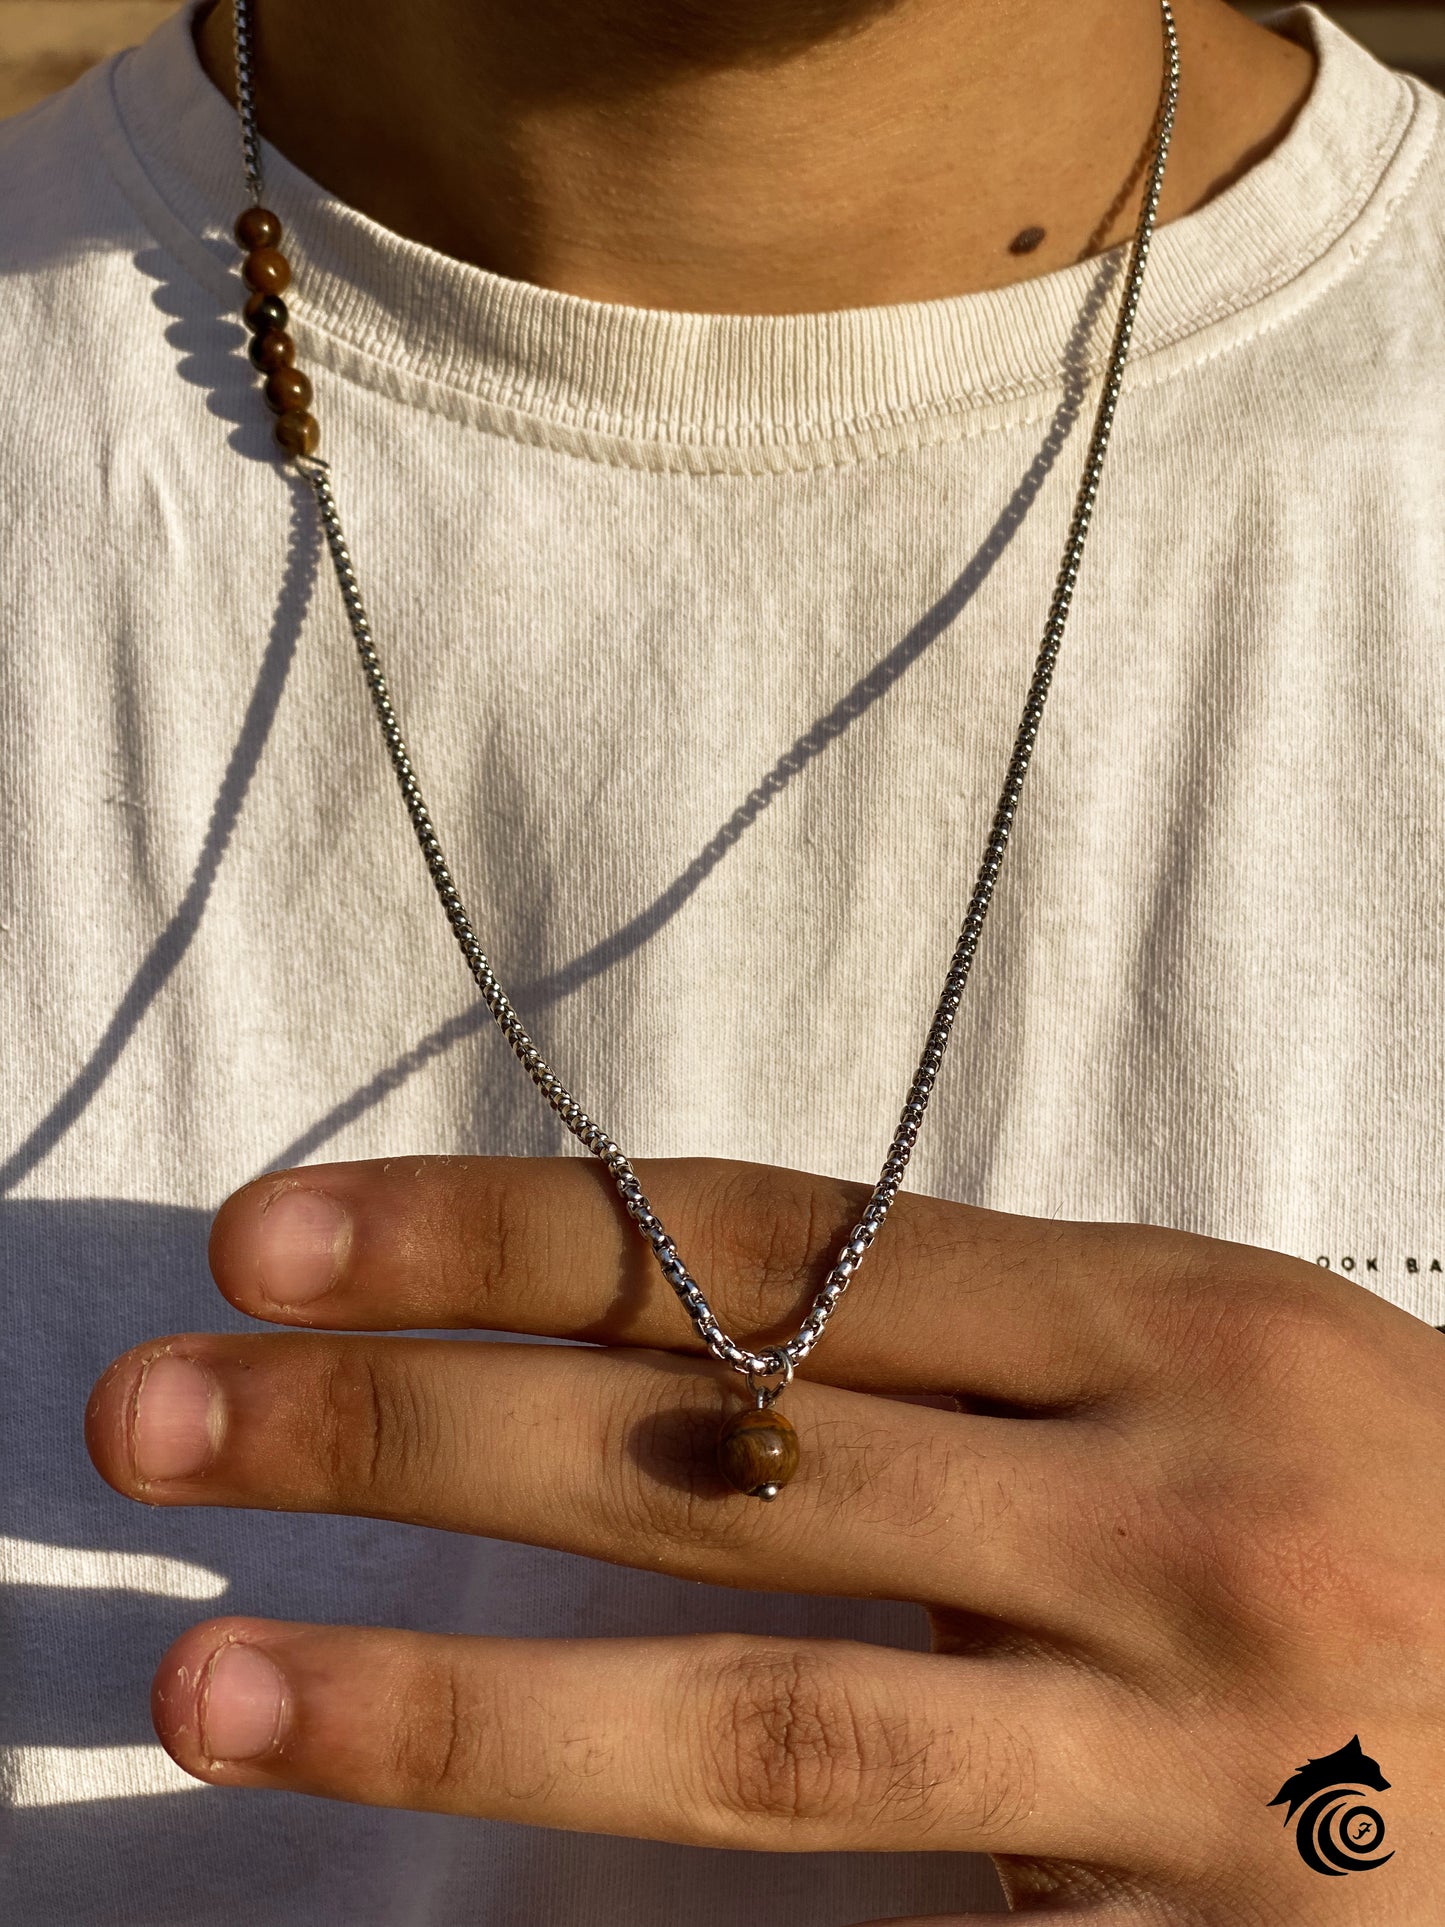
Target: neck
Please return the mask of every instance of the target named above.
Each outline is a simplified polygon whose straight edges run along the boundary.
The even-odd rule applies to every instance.
[[[918,300],[989,288],[1050,270],[1121,240],[1132,226],[1162,77],[1162,27],[1158,0],[407,0],[252,0],[260,126],[265,137],[328,190],[396,232],[506,276],[614,303],[703,312],[787,313]],[[1177,218],[1217,193],[1282,136],[1311,82],[1309,55],[1214,0],[1175,0],[1184,82],[1160,218]],[[200,58],[214,82],[234,99],[230,4],[217,0],[198,30]]]

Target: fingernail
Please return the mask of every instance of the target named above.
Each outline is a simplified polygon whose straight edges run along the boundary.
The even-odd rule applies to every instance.
[[[279,1738],[287,1703],[286,1685],[281,1673],[269,1657],[254,1646],[233,1642],[222,1646],[212,1660],[200,1710],[201,1739],[208,1758],[216,1762],[253,1760],[269,1751]]]
[[[316,1190],[290,1189],[281,1192],[265,1210],[260,1220],[257,1268],[262,1291],[271,1302],[282,1308],[310,1303],[334,1286],[351,1243],[351,1216],[332,1198]]]
[[[132,1455],[136,1476],[143,1481],[176,1479],[195,1475],[209,1463],[218,1445],[224,1424],[224,1406],[219,1386],[209,1372],[191,1360],[163,1355],[147,1365],[138,1387],[132,1422]]]

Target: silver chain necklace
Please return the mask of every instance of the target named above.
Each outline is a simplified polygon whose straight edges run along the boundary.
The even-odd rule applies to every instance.
[[[283,295],[291,270],[278,248],[282,224],[264,205],[260,142],[256,123],[251,0],[233,0],[237,98],[248,206],[235,224],[249,296],[245,309],[252,362],[263,374],[278,443],[312,489],[358,657],[406,809],[442,908],[483,1002],[526,1073],[569,1132],[606,1167],[630,1216],[709,1354],[744,1377],[753,1403],[725,1422],[718,1446],[718,1466],[733,1488],[770,1501],[798,1468],[797,1433],[773,1404],[812,1349],[880,1231],[900,1189],[939,1072],[1009,841],[1067,621],[1115,417],[1153,232],[1177,104],[1180,71],[1177,36],[1170,0],[1160,0],[1164,42],[1164,75],[1142,208],[1135,230],[1110,355],[1042,641],[975,884],[907,1097],[871,1198],[790,1341],[756,1353],[725,1331],[645,1194],[627,1156],[562,1083],[532,1040],[482,949],[452,877],[419,784],[376,647],[334,497],[328,464],[316,456],[319,428],[310,412],[311,384],[296,367]]]

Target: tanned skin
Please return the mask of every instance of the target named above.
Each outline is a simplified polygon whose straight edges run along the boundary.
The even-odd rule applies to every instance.
[[[398,233],[507,276],[609,302],[691,311],[785,313],[919,300],[990,288],[1050,270],[1129,232],[1139,193],[1117,208],[1107,235],[1096,230],[1137,168],[1160,94],[1161,16],[1153,0],[405,0],[259,0],[257,46],[261,129],[293,162],[340,197]],[[1167,221],[1201,205],[1279,140],[1311,86],[1311,56],[1215,0],[1177,0],[1184,84],[1161,215]],[[232,91],[231,12],[222,4],[200,26],[200,55],[217,86]],[[1009,243],[1031,227],[1045,230],[1034,250],[1013,254]]]

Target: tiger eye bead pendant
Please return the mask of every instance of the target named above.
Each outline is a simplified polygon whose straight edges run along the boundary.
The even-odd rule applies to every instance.
[[[279,219],[268,209],[255,205],[244,210],[235,224],[235,239],[244,252],[241,273],[250,293],[242,313],[252,337],[248,352],[252,364],[264,378],[265,400],[277,418],[273,430],[276,441],[288,457],[313,455],[319,444],[319,425],[309,410],[313,392],[308,377],[295,367],[295,345],[287,330],[289,314],[281,295],[291,282],[291,267],[278,245],[283,231]]]
[[[717,1442],[717,1463],[722,1476],[735,1490],[770,1503],[795,1474],[799,1463],[799,1440],[790,1422],[770,1401],[760,1400],[756,1405],[733,1415],[724,1424]]]

